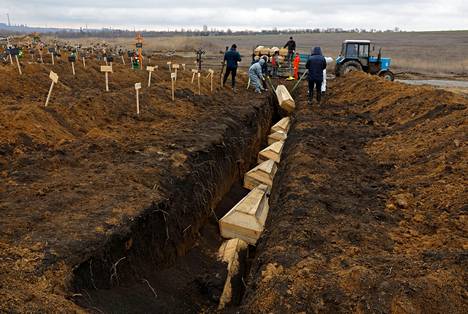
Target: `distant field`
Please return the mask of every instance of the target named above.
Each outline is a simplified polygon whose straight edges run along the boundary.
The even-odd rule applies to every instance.
[[[313,46],[321,46],[325,55],[335,57],[339,54],[342,41],[346,39],[369,39],[375,42],[376,46],[375,55],[378,51],[378,47],[382,47],[383,56],[392,57],[392,67],[395,72],[415,72],[427,74],[452,74],[468,76],[468,30],[466,31],[440,32],[381,33],[366,33],[362,34],[334,33],[302,34],[294,36],[300,52],[307,53]],[[145,48],[149,50],[167,50],[190,51],[201,46],[211,55],[219,55],[219,51],[224,49],[224,47],[236,43],[244,56],[250,55],[253,47],[258,45],[271,46],[282,46],[287,40],[290,35],[253,35],[249,36],[192,37],[154,37],[145,39]],[[135,41],[127,38],[117,38],[110,40],[114,43],[125,46],[132,47]],[[103,39],[87,38],[81,41],[98,42]]]

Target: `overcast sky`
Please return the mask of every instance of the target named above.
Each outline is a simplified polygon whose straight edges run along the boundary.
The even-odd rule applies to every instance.
[[[272,28],[328,28],[326,27],[387,29],[398,27],[404,30],[443,30],[468,29],[468,0],[375,0],[371,1],[361,0],[281,0],[252,1],[244,0],[221,1],[217,0],[136,0],[0,0],[0,22],[7,22],[6,14],[10,13],[11,24],[25,24],[33,26],[64,27],[78,28],[86,25],[90,28],[99,28],[103,27],[156,30],[160,29],[201,28],[204,24],[211,28],[230,28],[234,30]]]

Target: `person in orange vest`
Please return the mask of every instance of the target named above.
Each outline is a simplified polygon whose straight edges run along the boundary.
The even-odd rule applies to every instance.
[[[293,62],[294,68],[294,76],[295,80],[298,80],[299,76],[298,70],[299,71],[300,56],[297,52],[294,59],[294,64]]]

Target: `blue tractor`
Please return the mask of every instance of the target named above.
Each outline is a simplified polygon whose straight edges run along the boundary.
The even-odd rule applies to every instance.
[[[378,75],[390,81],[394,81],[394,75],[390,70],[391,58],[382,58],[380,49],[377,57],[371,55],[371,42],[368,40],[345,40],[342,45],[342,49],[340,55],[336,60],[335,73],[336,76],[342,76],[351,71],[363,71],[374,75]],[[372,52],[376,47],[372,44]]]

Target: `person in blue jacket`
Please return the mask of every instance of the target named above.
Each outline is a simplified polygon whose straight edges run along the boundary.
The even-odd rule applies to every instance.
[[[238,62],[239,62],[241,61],[241,57],[240,53],[236,50],[237,48],[236,44],[231,45],[231,49],[224,53],[224,60],[226,63],[226,71],[224,75],[223,82],[223,86],[224,86],[230,74],[231,74],[232,78],[232,87],[234,91],[235,89],[235,80],[237,72]]]
[[[317,102],[321,102],[321,87],[323,80],[323,70],[325,70],[327,65],[326,61],[322,54],[321,47],[315,47],[312,51],[311,55],[308,59],[305,66],[308,71],[308,87],[309,85],[308,94],[308,99],[309,103],[312,101],[314,88],[315,87],[317,95],[316,96]]]

